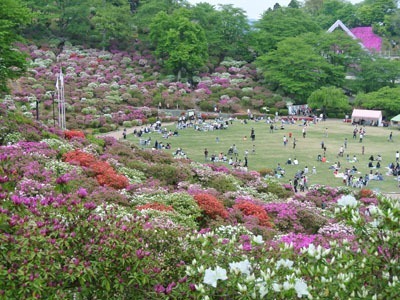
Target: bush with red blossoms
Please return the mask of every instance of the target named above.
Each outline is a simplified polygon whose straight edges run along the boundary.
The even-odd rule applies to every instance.
[[[256,217],[259,221],[260,225],[268,227],[272,227],[269,216],[263,207],[249,201],[244,200],[240,200],[232,207],[239,210],[244,214],[243,215]]]
[[[74,130],[65,130],[64,133],[65,138],[69,140],[73,138],[83,138],[84,140],[85,136],[84,133],[82,131]]]
[[[228,213],[225,208],[223,204],[217,198],[213,196],[208,194],[201,193],[196,195],[195,194],[194,198],[199,206],[201,208],[205,215],[213,219],[217,218],[218,217],[224,218],[224,219],[228,217]]]
[[[149,209],[161,211],[172,211],[174,210],[172,206],[168,206],[160,203],[150,203],[143,205],[139,205],[135,207],[135,209],[140,210],[145,210]]]
[[[112,187],[116,189],[122,189],[127,187],[129,183],[128,178],[123,175],[119,174],[106,162],[101,161],[96,159],[93,155],[79,150],[75,150],[64,154],[63,157],[64,161],[75,164],[85,167],[89,169],[93,172],[95,177],[100,185],[104,185]]]

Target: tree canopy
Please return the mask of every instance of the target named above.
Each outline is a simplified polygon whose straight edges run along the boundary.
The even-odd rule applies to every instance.
[[[307,101],[310,108],[315,109],[322,109],[324,114],[329,110],[341,110],[343,111],[349,109],[350,106],[347,98],[341,89],[334,87],[321,87],[321,88],[311,93]]]
[[[277,49],[259,57],[256,61],[257,66],[261,69],[266,81],[270,83],[273,89],[282,91],[288,96],[296,98],[299,102],[304,103],[312,92],[320,87],[333,85],[340,86],[344,79],[344,68],[341,66],[336,66],[331,64],[310,45],[306,43],[302,37],[292,37],[284,40],[279,43]]]
[[[207,41],[204,31],[201,26],[190,21],[188,17],[189,13],[186,9],[176,10],[171,16],[164,12],[158,13],[150,25],[150,39],[156,48],[155,53],[162,61],[163,66],[168,70],[176,74],[179,80],[183,72],[191,77],[194,71],[206,63],[207,55]]]
[[[8,79],[18,78],[26,69],[26,58],[25,54],[18,50],[15,44],[16,42],[21,40],[19,33],[23,26],[30,22],[30,12],[22,2],[18,0],[2,0],[0,3],[0,93],[8,91],[7,83]]]
[[[365,94],[358,94],[355,100],[356,104],[368,109],[373,109],[384,110],[388,116],[394,116],[398,114],[400,105],[400,87],[393,88],[387,87],[383,87],[377,91]]]
[[[272,11],[265,12],[260,20],[254,24],[256,30],[254,34],[255,42],[255,48],[258,53],[262,54],[272,50],[276,49],[278,43],[286,38],[299,36],[300,34],[312,32],[317,34],[321,29],[318,24],[313,21],[310,15],[308,15],[299,9],[291,8],[280,8]]]

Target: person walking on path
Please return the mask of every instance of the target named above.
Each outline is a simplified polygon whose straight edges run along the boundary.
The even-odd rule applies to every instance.
[[[255,132],[253,127],[251,130],[250,138],[251,136],[252,141],[256,140],[255,139]]]
[[[270,133],[273,133],[274,131],[274,126],[271,122],[270,127]]]
[[[294,190],[295,193],[297,193],[298,189],[297,191],[298,182],[298,178],[299,177],[295,176],[293,184]]]
[[[358,127],[354,128],[353,133],[353,139],[356,139],[357,137],[358,129],[356,128]]]
[[[209,153],[207,148],[205,148],[204,153],[205,161],[209,160],[208,159],[208,153]]]
[[[390,132],[388,140],[389,142],[393,142],[393,134],[394,133]]]

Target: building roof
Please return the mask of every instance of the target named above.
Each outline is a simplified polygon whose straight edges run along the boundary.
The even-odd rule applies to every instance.
[[[382,45],[382,38],[377,35],[373,32],[372,27],[357,27],[350,30],[347,26],[344,25],[342,21],[338,20],[326,31],[330,33],[334,31],[335,29],[340,28],[347,34],[354,39],[359,40],[359,43],[362,48],[371,51],[380,52]]]
[[[358,109],[354,109],[352,115],[353,120],[355,118],[360,119],[358,118],[367,119],[371,119],[378,120],[382,118],[382,112],[379,110],[368,110]]]
[[[359,39],[366,48],[371,51],[379,52],[381,51],[382,43],[382,38],[375,34],[373,31],[372,27],[355,27],[357,28],[352,28],[351,31],[356,38]]]

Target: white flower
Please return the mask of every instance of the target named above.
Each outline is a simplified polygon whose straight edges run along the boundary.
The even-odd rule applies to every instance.
[[[272,285],[272,289],[276,292],[280,292],[281,290],[281,285],[276,283],[273,283]]]
[[[258,236],[253,237],[253,242],[257,243],[258,244],[262,244],[264,243],[263,239],[261,235],[256,235]]]
[[[268,289],[266,284],[264,283],[266,282],[261,282],[263,283],[259,283],[258,286],[261,299],[262,298],[264,298],[264,296],[268,293]]]
[[[345,206],[353,207],[357,206],[358,203],[355,197],[351,195],[343,195],[337,202],[339,206],[342,206],[347,207]]]
[[[276,267],[279,268],[282,266],[283,267],[291,268],[293,265],[293,261],[292,261],[288,259],[281,259],[277,261]]]
[[[212,286],[215,288],[217,287],[217,279],[224,280],[228,279],[226,274],[226,270],[218,266],[217,266],[215,270],[213,270],[210,268],[206,269],[204,278],[203,282]]]
[[[246,259],[246,260],[239,262],[237,262],[229,263],[230,270],[233,272],[238,271],[240,271],[242,275],[243,274],[250,275],[251,267],[251,266],[250,262]]]
[[[283,288],[284,290],[288,290],[292,287],[291,286],[290,282],[286,281],[283,283]]]
[[[239,292],[246,292],[247,291],[247,287],[244,283],[243,285],[239,283],[238,284],[238,288]]]
[[[303,296],[303,295],[307,296],[309,294],[307,285],[303,279],[296,279],[295,283],[294,288],[296,291],[297,295],[299,298]]]

